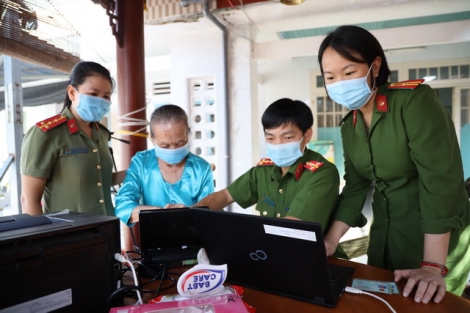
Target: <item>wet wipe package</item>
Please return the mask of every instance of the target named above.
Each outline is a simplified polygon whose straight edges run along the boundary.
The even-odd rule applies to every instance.
[[[111,308],[110,313],[205,313],[209,312],[220,313],[249,313],[240,295],[234,293],[232,294],[215,295],[198,298],[186,298],[185,300],[157,302],[141,305],[116,308]]]
[[[178,294],[163,295],[149,301],[149,304],[130,306],[110,309],[110,313],[205,313],[209,312],[216,313],[255,313],[255,309],[244,302],[241,297],[243,293],[243,289],[238,286],[223,286],[227,275],[227,265],[212,265],[208,263],[207,254],[201,248],[197,256],[198,264],[183,273],[179,278],[177,284]]]

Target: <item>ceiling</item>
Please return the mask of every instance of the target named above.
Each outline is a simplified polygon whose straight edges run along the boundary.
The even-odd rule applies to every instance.
[[[286,6],[275,0],[262,2],[241,6],[242,0],[231,0],[236,9],[228,8],[214,11],[214,15],[231,30],[244,25],[250,25],[250,38],[253,42],[254,59],[286,58],[314,55],[316,50],[310,47],[320,42],[327,33],[339,25],[350,24],[358,25],[370,30],[379,40],[385,49],[394,49],[417,46],[453,43],[470,41],[470,0],[464,0],[307,0],[302,4],[294,6]],[[183,34],[188,36],[192,33],[218,29],[204,17],[195,22],[189,23],[174,23],[162,25],[145,25],[145,53],[147,57],[169,54],[169,47],[172,39]]]
[[[246,13],[259,30],[256,41],[276,40],[280,31],[291,31],[332,26],[375,22],[380,23],[384,21],[397,20],[405,21],[411,19],[458,12],[470,11],[470,1],[466,0],[336,0],[332,1],[324,0],[307,0],[303,3],[295,6],[285,6],[276,1],[253,4],[242,10],[232,11],[221,14],[228,23],[234,24],[247,23]],[[396,23],[394,27],[410,26]]]
[[[366,29],[370,31],[374,30],[403,27],[424,25],[451,22],[470,20],[470,11],[465,11],[463,12],[459,12],[415,17],[394,19],[360,23],[355,23],[355,25]],[[311,28],[305,29],[284,31],[276,32],[281,39],[290,39],[317,36],[324,36],[335,29],[338,25],[333,26]]]
[[[311,47],[321,40],[326,33],[337,26],[347,24],[361,25],[373,32],[386,49],[396,49],[402,47],[443,44],[470,41],[470,0],[306,0],[301,5],[289,6],[283,5],[277,0],[265,1],[244,5],[242,0],[229,0],[235,6],[212,11],[214,15],[231,30],[250,25],[249,39],[253,42],[253,55],[255,59],[272,58],[290,58],[315,54],[315,49],[306,50],[306,45]],[[81,36],[81,58],[107,64],[111,67],[116,63],[116,45],[105,9],[92,1],[70,0],[60,5],[63,16]],[[167,23],[162,25],[145,25],[145,57],[155,57],[169,55],[172,40],[200,32],[219,31],[217,27],[207,19],[203,17],[196,21],[188,22]],[[165,0],[172,3],[180,0]],[[201,12],[203,6],[198,4]]]

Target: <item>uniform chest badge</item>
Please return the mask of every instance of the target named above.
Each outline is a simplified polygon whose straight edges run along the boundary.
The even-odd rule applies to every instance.
[[[275,207],[275,201],[272,200],[268,197],[264,195],[263,195],[261,199],[263,199],[261,200],[269,206],[273,208]]]
[[[76,154],[84,154],[88,153],[88,148],[86,147],[80,147],[76,148],[67,148],[63,150],[63,154],[65,155]]]

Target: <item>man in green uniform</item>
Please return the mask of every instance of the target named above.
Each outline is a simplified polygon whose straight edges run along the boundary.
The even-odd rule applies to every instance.
[[[108,145],[109,131],[98,123],[94,123],[90,138],[81,131],[71,111],[67,107],[61,114],[54,116],[36,124],[26,134],[22,145],[21,174],[40,179],[46,179],[44,191],[44,214],[65,209],[77,212],[114,216],[114,211],[110,192],[112,176],[112,161]]]
[[[334,208],[338,199],[339,187],[339,175],[336,167],[316,152],[310,150],[306,147],[312,136],[313,115],[310,109],[304,102],[287,99],[281,99],[269,105],[262,117],[262,123],[266,142],[268,158],[264,159],[224,189],[208,196],[194,206],[207,206],[211,209],[221,210],[226,206],[234,202],[245,208],[256,204],[256,209],[262,216],[293,219],[320,223],[325,231],[329,227]]]

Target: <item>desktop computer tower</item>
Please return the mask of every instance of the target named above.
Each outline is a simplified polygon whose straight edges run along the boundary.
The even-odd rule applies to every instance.
[[[54,222],[47,224],[0,231],[0,313],[19,312],[108,312],[107,302],[110,296],[117,288],[116,269],[117,262],[114,258],[114,254],[120,252],[120,227],[119,218],[81,213],[69,213],[59,215],[53,218]]]

